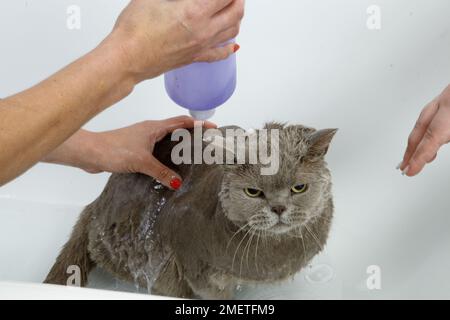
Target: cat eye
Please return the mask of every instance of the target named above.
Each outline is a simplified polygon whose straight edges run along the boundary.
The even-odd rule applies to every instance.
[[[245,188],[244,191],[246,194],[248,196],[254,198],[259,197],[264,194],[263,193],[261,190],[250,188]]]
[[[308,185],[306,184],[301,184],[297,185],[291,188],[291,191],[296,194],[300,194],[306,192],[308,188]]]

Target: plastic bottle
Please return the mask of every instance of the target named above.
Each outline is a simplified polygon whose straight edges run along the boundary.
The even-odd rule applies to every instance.
[[[166,90],[170,98],[180,106],[189,110],[191,115],[196,119],[201,120],[206,120],[211,118],[215,114],[215,109],[226,102],[233,94],[235,90],[237,77],[236,54],[233,54],[225,60],[211,63],[195,63],[169,72],[165,74],[165,84]]]

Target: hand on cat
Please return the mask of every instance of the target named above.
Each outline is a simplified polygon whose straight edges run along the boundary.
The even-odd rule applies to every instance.
[[[239,46],[232,44],[221,47],[219,45],[237,36],[244,13],[244,0],[184,0],[172,1],[150,0],[132,0],[121,14],[110,37],[115,48],[123,53],[125,65],[130,73],[135,75],[138,81],[155,77],[171,69],[197,61],[214,61],[224,59],[238,50]]]
[[[414,176],[421,172],[426,164],[432,162],[436,158],[438,150],[445,144],[450,143],[450,84],[441,94],[424,108],[414,128],[409,137],[407,149],[402,162],[399,167],[406,176]]]
[[[99,133],[95,133],[82,130],[73,136],[42,161],[77,167],[91,173],[109,172],[116,173],[142,173],[153,177],[164,185],[173,189],[177,189],[182,185],[181,177],[158,161],[152,154],[156,143],[177,129],[194,127],[195,120],[187,115],[159,121],[146,121],[125,128]],[[216,128],[215,124],[207,121],[203,123],[205,128]]]

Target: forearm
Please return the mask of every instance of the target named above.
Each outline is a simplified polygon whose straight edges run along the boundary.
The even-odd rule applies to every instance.
[[[114,36],[110,36],[94,50],[41,83],[25,91],[0,101],[0,186],[22,173],[49,153],[80,129],[82,125],[107,107],[128,95],[132,90],[134,82],[131,76],[127,72],[121,56],[121,52],[117,52]]]
[[[100,161],[102,153],[99,134],[80,129],[62,144],[52,151],[41,160],[43,162],[64,165],[79,168],[92,173],[100,172],[98,162]]]

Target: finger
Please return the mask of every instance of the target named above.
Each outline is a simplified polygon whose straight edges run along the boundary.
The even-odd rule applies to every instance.
[[[210,129],[214,129],[218,127],[214,122],[206,121],[200,122],[191,117],[187,116],[177,116],[179,117],[170,118],[162,121],[161,126],[162,129],[158,135],[157,140],[158,142],[162,139],[167,135],[178,129],[189,129],[194,127],[198,122],[203,128]]]
[[[434,161],[437,157],[437,153],[436,153],[428,163],[430,163]]]
[[[138,170],[142,173],[152,177],[157,180],[162,184],[167,187],[174,190],[178,190],[182,185],[182,180],[180,176],[157,160],[154,156],[150,155],[144,164],[141,170]]]
[[[426,131],[424,135],[415,152],[410,159],[407,166],[404,170],[404,173],[409,176],[414,176],[421,172],[426,164],[432,162],[435,158],[438,151],[443,144],[442,135],[445,131],[445,128],[442,128],[441,123],[437,120],[433,120]]]
[[[240,29],[240,25],[236,26],[234,26],[227,29],[219,33],[215,38],[210,47],[214,47],[223,46],[222,44],[223,44],[232,39],[236,38],[239,33]]]
[[[225,46],[209,49],[200,54],[195,60],[197,62],[213,62],[223,60],[227,58],[238,51],[241,47],[239,45],[232,43],[234,44],[229,44]]]
[[[191,3],[187,4],[191,7],[196,8],[201,8],[205,10],[205,12],[209,14],[209,16],[212,16],[216,14],[222,10],[230,5],[234,0],[212,0],[214,1],[208,0],[194,0],[195,4]]]
[[[230,28],[238,26],[243,18],[245,13],[245,9],[244,0],[235,0],[228,6],[221,11],[216,14],[213,18],[212,25],[211,23],[212,30],[216,30],[220,32]]]
[[[182,129],[183,128],[188,129],[192,128],[197,124],[200,122],[193,118],[188,116],[177,116],[179,117],[170,118],[163,121],[166,129],[167,133],[170,133],[178,129]],[[217,125],[215,123],[208,121],[201,121],[201,126],[208,129],[213,128],[217,128]]]
[[[435,116],[438,110],[438,105],[437,100],[434,100],[424,108],[419,117],[408,139],[408,144],[403,159],[400,169],[403,170],[407,167],[412,156],[416,151],[417,147],[424,136],[426,132],[428,127]]]

